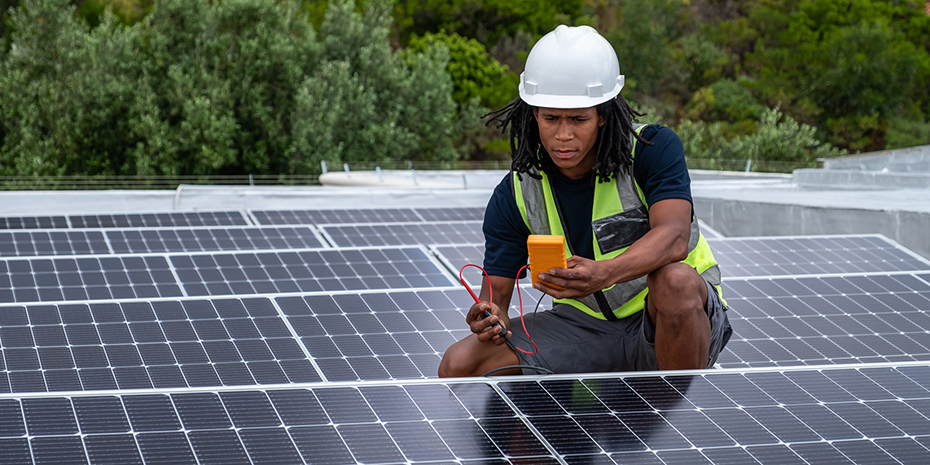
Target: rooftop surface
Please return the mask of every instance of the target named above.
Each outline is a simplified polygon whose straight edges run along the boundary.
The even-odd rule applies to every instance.
[[[720,463],[923,463],[930,452],[930,250],[923,225],[930,207],[930,189],[846,189],[834,182],[798,182],[824,177],[692,171],[695,210],[724,275],[723,291],[734,335],[713,369],[676,372],[602,373],[444,380],[435,377],[441,355],[451,343],[469,334],[463,315],[472,301],[457,277],[462,265],[483,260],[483,207],[503,173],[331,173],[341,187],[275,188],[266,187],[182,186],[177,191],[0,192],[0,462],[5,463]],[[524,307],[535,306],[541,295],[522,285]],[[464,276],[475,287],[480,277],[474,272]]]

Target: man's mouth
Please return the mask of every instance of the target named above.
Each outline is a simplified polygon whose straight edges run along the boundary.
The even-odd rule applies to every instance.
[[[578,151],[572,150],[554,150],[553,153],[559,158],[571,158]]]

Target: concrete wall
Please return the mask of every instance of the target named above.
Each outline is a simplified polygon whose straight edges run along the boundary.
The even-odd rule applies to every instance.
[[[844,189],[930,189],[930,172],[923,173],[917,172],[910,173],[875,171],[824,169],[800,169],[793,172],[793,182],[801,187],[832,187]]]
[[[824,160],[824,169],[831,170],[857,170],[872,171],[909,172],[914,173],[919,172],[930,173],[930,145],[890,150]]]
[[[727,199],[694,197],[695,212],[702,221],[726,236],[759,236],[841,234],[882,234],[926,258],[930,258],[930,212],[895,210],[871,210],[848,207],[824,207]]]

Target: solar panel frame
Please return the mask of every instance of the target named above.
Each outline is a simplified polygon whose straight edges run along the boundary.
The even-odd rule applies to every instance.
[[[63,215],[52,215],[50,216],[8,216],[0,217],[0,230],[42,229],[66,229],[71,227],[67,217]]]
[[[443,244],[472,243],[483,239],[482,222],[470,221],[446,221],[442,222],[394,223],[373,223],[333,224],[320,226],[321,233],[328,241],[338,247],[390,246],[413,245],[419,244],[426,245],[438,243]]]
[[[121,228],[49,229],[40,229],[17,231],[0,231],[0,257],[22,257],[62,255],[142,254],[217,251],[236,251],[284,249],[330,248],[330,243],[311,225],[299,226],[226,226],[183,228]]]
[[[0,303],[51,302],[147,298],[163,297],[277,294],[352,290],[434,287],[446,287],[456,283],[439,262],[422,245],[388,248],[329,248],[186,254],[91,255],[45,258],[0,258]]]
[[[474,302],[469,294],[461,287],[376,292],[276,297],[275,301],[327,380],[334,382],[401,380],[424,378],[436,378],[442,355],[449,346],[471,333],[465,321],[465,314]],[[525,313],[529,313],[542,295],[529,289],[522,289]],[[512,300],[511,315],[520,315],[516,299]]]
[[[783,277],[762,277],[725,280],[722,293],[730,306],[729,318],[734,334],[716,364],[726,368],[805,365],[850,364],[922,360],[930,360],[930,283],[915,273],[868,274]]]
[[[379,223],[415,222],[482,221],[485,207],[481,207],[420,207],[398,208],[345,208],[323,209],[293,210],[252,210],[248,212],[256,223],[264,225],[297,224],[314,224],[319,225],[334,224]]]
[[[217,226],[249,226],[253,224],[243,210],[234,211],[199,211],[103,214],[69,215],[68,220],[72,228],[116,228],[139,227],[194,227]]]
[[[267,297],[98,302],[53,305],[41,304],[0,308],[0,392],[26,393],[64,391],[204,387],[318,382],[325,380],[315,362],[273,300]]]
[[[706,239],[722,269],[725,278],[733,278],[759,276],[785,276],[888,272],[895,271],[917,271],[930,269],[930,261],[882,235],[866,235],[779,236],[749,237],[731,237],[719,239]]]
[[[815,462],[886,463],[924,459],[930,452],[930,393],[923,385],[930,380],[930,366],[912,364],[886,364],[861,368],[723,370],[716,372],[611,374],[463,380],[432,380],[396,383],[338,383],[255,388],[171,389],[36,396],[0,394],[0,409],[5,427],[0,432],[0,456],[21,456],[32,462],[29,446],[45,455],[55,450],[60,460],[117,452],[153,462],[170,453],[191,461],[275,461],[315,463],[386,463],[459,461],[557,463],[721,463],[795,463]]]

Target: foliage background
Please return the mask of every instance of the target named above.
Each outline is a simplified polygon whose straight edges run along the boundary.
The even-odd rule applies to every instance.
[[[786,169],[844,153],[930,144],[930,18],[925,0],[331,0],[0,0],[0,175],[316,174],[323,159],[331,163],[478,160],[507,160],[508,145],[501,135],[479,123],[481,115],[516,97],[516,83],[531,44],[559,24],[594,26],[615,46],[626,78],[625,97],[647,114],[641,121],[666,123],[681,135],[691,166],[720,168],[735,160]]]

